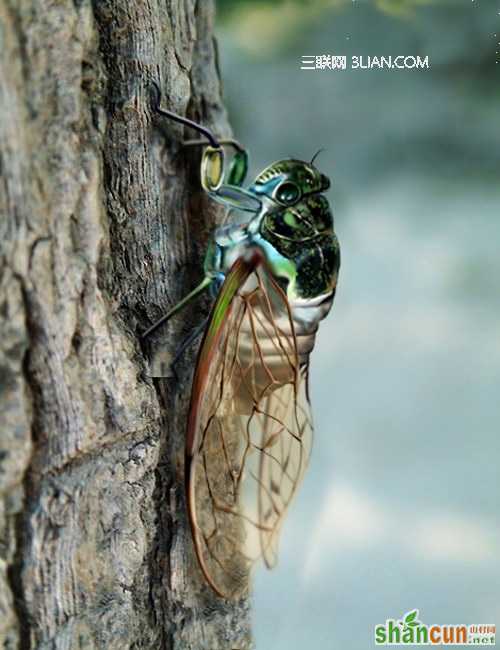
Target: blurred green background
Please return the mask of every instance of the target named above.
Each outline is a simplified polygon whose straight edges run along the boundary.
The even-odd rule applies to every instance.
[[[373,647],[373,626],[418,607],[424,623],[500,623],[499,501],[500,421],[500,102],[500,0],[332,0],[273,2],[219,0],[218,37],[226,103],[236,136],[251,149],[253,174],[275,159],[291,156],[308,160],[319,147],[327,148],[315,164],[334,181],[329,193],[343,256],[338,292],[332,315],[322,326],[312,361],[312,395],[317,429],[312,464],[283,531],[280,564],[274,572],[258,571],[255,582],[254,615],[257,650],[298,650],[304,648],[359,650]],[[429,55],[430,70],[300,70],[301,55]]]

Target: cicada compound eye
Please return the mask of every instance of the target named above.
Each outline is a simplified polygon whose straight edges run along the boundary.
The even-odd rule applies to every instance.
[[[275,193],[275,197],[277,201],[284,205],[291,205],[297,202],[301,198],[301,193],[299,187],[294,183],[289,181],[285,181],[279,185]]]

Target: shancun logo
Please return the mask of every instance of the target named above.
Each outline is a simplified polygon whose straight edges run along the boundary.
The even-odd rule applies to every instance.
[[[455,625],[425,624],[418,620],[419,610],[415,609],[407,613],[402,620],[387,619],[384,625],[375,625],[375,645],[494,645],[496,629],[494,624],[477,624],[467,625],[463,624]]]

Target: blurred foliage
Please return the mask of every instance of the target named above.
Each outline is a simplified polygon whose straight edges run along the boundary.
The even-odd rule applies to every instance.
[[[216,3],[219,17],[224,18],[232,15],[245,7],[269,7],[274,6],[279,7],[291,3],[304,6],[309,6],[317,4],[317,0],[216,0]]]
[[[362,120],[380,124],[364,131],[365,148],[373,140],[373,152],[365,173],[373,179],[375,168],[387,170],[393,162],[398,169],[402,157],[408,162],[418,150],[425,165],[437,167],[444,161],[442,174],[467,173],[468,177],[498,177],[498,136],[486,135],[480,124],[491,124],[498,116],[498,99],[500,95],[498,41],[493,27],[497,12],[495,8],[479,1],[461,0],[278,0],[274,2],[235,0],[219,29],[223,75],[226,83],[226,101],[235,130],[249,141],[259,142],[263,162],[274,155],[274,150],[284,150],[291,141],[293,151],[308,150],[307,145],[282,117],[288,110],[305,123],[312,114],[317,116],[306,129],[312,141],[320,146],[327,137],[321,125],[331,124],[336,139],[335,150],[339,148],[340,133],[358,132]],[[334,52],[347,57],[404,54],[429,56],[430,70],[402,73],[378,70],[368,74],[347,71],[341,74],[300,74],[300,56]],[[344,154],[356,168],[353,176],[360,176],[360,160],[365,156],[349,144]],[[364,115],[364,105],[382,107]],[[386,119],[391,123],[385,130],[379,126]],[[255,134],[252,124],[258,124],[259,135]]]
[[[302,11],[303,15],[312,10],[315,14],[319,10],[328,10],[333,7],[350,6],[354,0],[216,0],[218,15],[221,20],[229,19],[239,14],[245,9],[258,9],[282,11],[284,7],[289,7],[294,6]],[[407,16],[412,14],[414,10],[421,6],[427,5],[436,2],[436,0],[375,0],[375,6],[382,11],[394,15],[403,16]]]
[[[296,44],[301,35],[315,25],[320,24],[323,19],[333,12],[342,12],[357,7],[369,6],[383,14],[402,19],[413,18],[419,9],[431,5],[443,5],[451,0],[372,0],[368,2],[364,0],[216,0],[218,24],[228,28],[234,41],[247,52],[259,57],[285,52]]]
[[[376,0],[375,4],[378,9],[386,13],[402,17],[412,16],[417,8],[431,4],[435,4],[436,0]]]
[[[311,34],[325,34],[326,25],[332,31],[337,18],[342,19],[342,24],[346,26],[345,16],[358,14],[371,21],[377,18],[397,21],[401,26],[410,26],[422,47],[426,47],[446,65],[446,75],[456,74],[460,77],[467,77],[466,69],[471,68],[476,82],[491,85],[491,80],[497,78],[500,57],[497,40],[491,32],[486,37],[485,21],[480,18],[494,12],[494,7],[466,0],[216,0],[218,12],[218,23],[226,43],[255,60],[273,60],[307,51]],[[496,84],[488,90],[500,94],[500,86]],[[387,22],[386,28],[379,24],[378,29],[392,30]],[[360,31],[351,20],[353,33]],[[432,74],[439,74],[439,69],[435,67]]]
[[[352,4],[352,0],[276,0],[272,2],[268,0],[218,0],[218,21],[229,28],[233,39],[244,49],[248,52],[258,56],[285,50],[289,46],[293,44],[298,34],[306,30],[314,24],[319,22],[326,13]]]

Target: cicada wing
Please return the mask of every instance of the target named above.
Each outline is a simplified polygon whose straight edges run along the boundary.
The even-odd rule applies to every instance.
[[[202,570],[211,586],[221,595],[234,598],[246,592],[251,567],[262,555],[268,567],[275,563],[277,540],[285,512],[304,473],[311,447],[312,429],[309,406],[305,392],[307,367],[300,368],[293,322],[286,296],[262,264],[237,260],[227,277],[214,307],[200,352],[194,379],[188,430],[186,455],[188,506],[195,547]]]
[[[259,459],[259,520],[262,525],[260,529],[260,539],[262,554],[267,567],[272,568],[277,562],[279,536],[286,512],[305,473],[311,455],[313,436],[313,426],[309,402],[307,396],[308,366],[303,366],[295,383],[282,386],[272,393],[265,401],[265,413],[263,417],[267,430],[264,436],[267,444]]]

